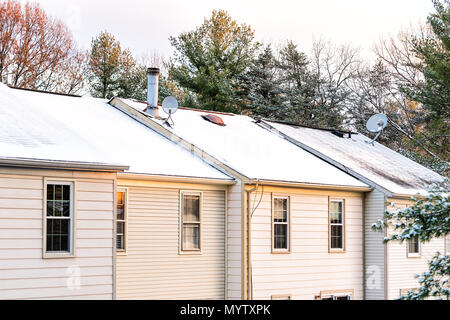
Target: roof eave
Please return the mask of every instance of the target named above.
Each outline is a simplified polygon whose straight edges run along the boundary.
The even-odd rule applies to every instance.
[[[89,162],[66,161],[60,160],[36,159],[28,158],[6,157],[0,157],[0,166],[20,167],[27,168],[55,169],[64,170],[90,171],[107,172],[121,172],[129,169],[129,166],[122,165],[101,163]]]
[[[270,180],[262,179],[252,179],[247,184],[257,185],[256,184],[272,186],[289,187],[301,188],[316,189],[337,190],[348,191],[365,192],[369,192],[373,190],[373,188],[368,186],[356,186],[336,185],[316,183],[295,182],[287,181]]]
[[[213,185],[232,185],[236,184],[236,180],[232,179],[211,178],[205,177],[182,176],[172,175],[142,174],[144,173],[118,173],[118,179],[135,180],[157,181],[160,182],[172,182],[195,183]]]

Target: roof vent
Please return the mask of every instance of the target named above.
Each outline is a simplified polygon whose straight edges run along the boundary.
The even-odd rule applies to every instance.
[[[203,119],[204,119],[217,125],[221,126],[225,126],[225,124],[223,120],[219,116],[211,114],[206,114],[208,115],[201,115]]]

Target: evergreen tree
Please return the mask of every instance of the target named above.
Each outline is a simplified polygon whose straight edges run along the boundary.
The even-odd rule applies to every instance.
[[[419,82],[418,87],[410,87],[406,89],[408,95],[412,99],[422,104],[426,112],[426,128],[416,135],[416,139],[424,144],[434,153],[436,158],[440,158],[445,161],[449,161],[450,157],[449,143],[450,129],[450,40],[450,0],[444,0],[444,4],[437,0],[433,0],[434,5],[436,12],[428,17],[428,22],[431,27],[433,33],[427,38],[416,38],[413,45],[414,52],[421,62],[418,68],[423,72],[424,80]]]
[[[204,20],[203,24],[195,30],[181,34],[177,37],[171,37],[170,42],[176,50],[174,60],[169,72],[170,77],[177,82],[179,86],[194,93],[197,97],[200,108],[223,111],[236,111],[237,102],[233,99],[237,76],[242,74],[251,61],[258,45],[253,41],[254,33],[250,27],[244,24],[240,25],[230,17],[226,11],[220,10],[214,10],[210,18]]]
[[[277,62],[273,54],[271,46],[267,45],[251,63],[247,71],[238,77],[239,87],[238,85],[237,95],[240,100],[240,107],[243,112],[247,111],[254,116],[271,119],[283,119],[280,113],[283,103],[283,96],[280,82],[278,78],[278,73]]]

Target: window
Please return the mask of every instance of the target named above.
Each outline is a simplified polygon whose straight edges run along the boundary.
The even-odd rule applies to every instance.
[[[117,198],[116,221],[116,247],[117,251],[126,251],[126,212],[127,208],[126,203],[127,199],[126,198],[126,189],[119,189],[117,193]]]
[[[292,296],[290,295],[272,295],[271,298],[271,300],[292,300]]]
[[[200,251],[201,247],[201,193],[181,193],[182,197],[181,214],[181,251]]]
[[[407,240],[407,243],[408,257],[416,257],[420,255],[420,247],[418,235]]]
[[[73,182],[50,182],[46,182],[46,195],[45,200],[46,204],[45,223],[45,238],[44,243],[45,253],[62,253],[69,254],[73,253],[73,224],[74,226],[73,219]]]
[[[327,294],[321,295],[321,300],[352,300],[352,294],[350,293],[337,293],[335,294]]]
[[[329,231],[330,251],[344,251],[344,200],[331,200],[330,203],[329,224]]]
[[[273,252],[289,252],[290,247],[290,243],[289,234],[290,233],[289,226],[290,221],[289,212],[289,197],[273,197],[273,224],[272,228],[273,232]]]

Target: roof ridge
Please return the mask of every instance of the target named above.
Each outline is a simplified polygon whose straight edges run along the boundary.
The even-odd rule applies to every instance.
[[[83,96],[78,95],[63,93],[54,92],[50,91],[35,89],[19,87],[7,84],[8,87],[12,89],[16,89],[20,90],[36,92],[41,93],[43,93],[57,95],[82,98],[81,97]]]

